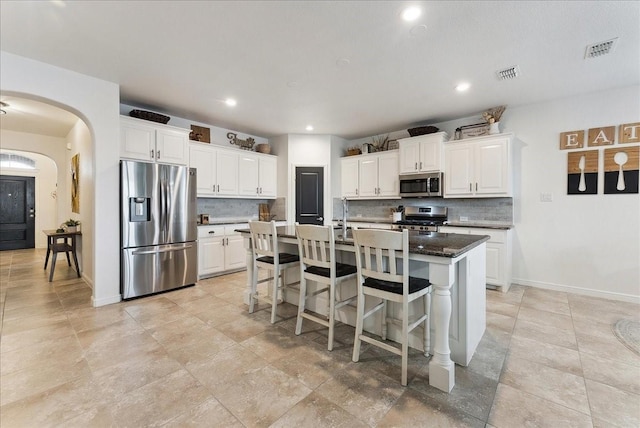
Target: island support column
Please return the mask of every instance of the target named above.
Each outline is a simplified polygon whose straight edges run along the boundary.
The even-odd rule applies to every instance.
[[[247,234],[244,239],[244,244],[246,251],[247,249],[246,256],[247,276],[246,274],[247,282],[247,288],[245,289],[243,298],[245,304],[250,305],[250,297],[252,290],[252,284],[253,272],[255,268],[254,263],[250,236],[251,235]]]
[[[449,336],[449,326],[452,309],[450,289],[454,281],[455,276],[454,265],[450,264],[441,264],[431,263],[429,267],[429,280],[434,288],[432,292],[432,318],[435,328],[435,340],[433,356],[429,364],[429,384],[434,387],[449,393],[455,384],[455,366],[450,357]]]

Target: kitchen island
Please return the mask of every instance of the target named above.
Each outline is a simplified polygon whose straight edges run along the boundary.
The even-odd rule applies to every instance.
[[[409,233],[410,275],[429,279],[432,285],[432,306],[431,315],[433,336],[431,353],[433,357],[429,363],[429,379],[430,385],[449,393],[455,384],[455,363],[467,366],[485,330],[486,321],[485,266],[487,236],[465,235],[449,233],[421,232]],[[335,228],[335,235],[336,250],[338,261],[354,263],[355,250],[351,231]],[[297,242],[294,225],[276,227],[280,252],[297,253]],[[244,235],[247,252],[247,287],[244,298],[248,305],[251,289],[251,280],[254,268],[249,229],[237,230]],[[412,347],[421,348],[419,339],[414,337]],[[297,298],[285,297],[288,302],[297,304]],[[391,330],[388,337],[393,340],[397,333]],[[355,318],[345,320],[348,324],[355,325]],[[364,328],[378,334],[374,326]]]

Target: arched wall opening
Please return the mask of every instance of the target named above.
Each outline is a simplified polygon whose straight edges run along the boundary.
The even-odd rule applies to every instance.
[[[44,102],[71,112],[80,118],[85,127],[77,126],[70,134],[75,138],[88,138],[92,152],[84,153],[87,160],[85,171],[92,176],[93,198],[86,198],[88,217],[82,230],[93,238],[89,244],[85,239],[83,245],[88,247],[94,266],[92,274],[87,279],[93,288],[92,302],[95,307],[120,302],[119,281],[118,160],[119,114],[119,88],[116,84],[8,53],[3,51],[0,55],[0,89],[2,93]],[[92,226],[92,231],[86,231],[88,226]]]

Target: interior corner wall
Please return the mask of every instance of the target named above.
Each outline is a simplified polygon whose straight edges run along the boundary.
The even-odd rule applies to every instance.
[[[332,201],[333,203],[333,198],[339,198],[341,194],[341,162],[340,160],[345,154],[349,141],[335,136],[331,136],[331,164],[332,168],[331,181],[331,189]]]
[[[92,162],[94,177],[94,194],[99,196],[94,199],[93,216],[90,223],[101,226],[95,229],[95,233],[92,251],[95,256],[99,250],[100,257],[94,257],[94,269],[92,302],[94,306],[100,306],[121,301],[119,274],[120,256],[118,231],[119,225],[118,207],[119,203],[119,114],[119,85],[2,51],[0,55],[0,89],[6,94],[25,97],[52,104],[74,113],[86,123],[90,131],[93,148]]]
[[[79,241],[79,260],[82,270],[83,277],[93,286],[92,280],[94,269],[94,260],[92,251],[94,240],[94,226],[92,221],[93,215],[94,195],[93,191],[95,184],[93,170],[93,151],[90,132],[83,120],[78,120],[66,138],[70,148],[67,152],[67,167],[71,164],[72,157],[78,154],[80,163],[79,168],[79,213],[72,213],[70,197],[71,192],[69,188],[69,203],[68,207],[69,215],[65,218],[72,218],[81,221],[82,237]],[[66,168],[67,181],[71,186],[71,173],[70,168]]]
[[[513,281],[520,284],[629,301],[640,302],[640,194],[603,195],[603,149],[599,147],[599,162],[598,195],[567,195],[567,150],[559,150],[559,135],[563,132],[615,125],[617,131],[619,124],[640,122],[640,86],[632,86],[547,102],[506,109],[501,122],[504,132],[513,132],[516,138],[516,164],[520,167],[515,169],[514,210]],[[461,121],[435,124],[451,134]],[[552,202],[541,202],[541,193],[552,194]],[[583,150],[595,149],[587,146]]]

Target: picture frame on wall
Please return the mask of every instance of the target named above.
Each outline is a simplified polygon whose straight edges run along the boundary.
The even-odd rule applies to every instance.
[[[210,143],[210,128],[195,125],[191,125],[191,131],[189,135],[189,140],[194,141],[206,143]]]

